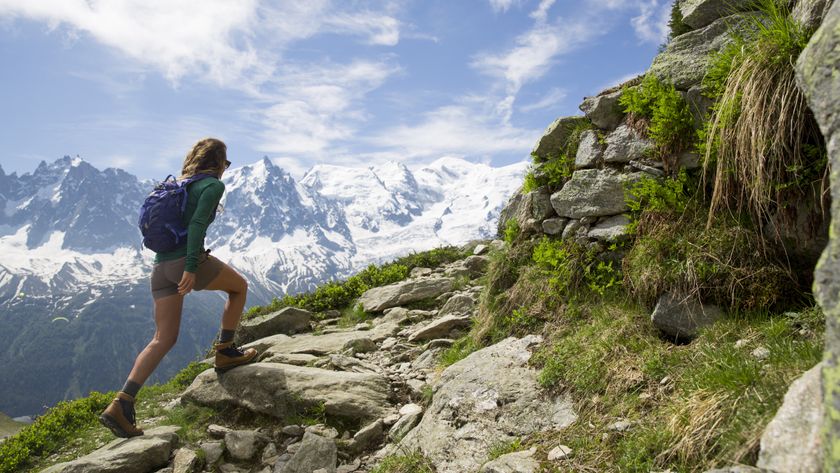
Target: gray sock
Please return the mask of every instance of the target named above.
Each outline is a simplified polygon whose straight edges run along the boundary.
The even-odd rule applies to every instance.
[[[134,398],[136,398],[137,394],[139,391],[142,385],[130,380],[126,380],[126,381],[121,391],[128,394]]]
[[[220,343],[223,343],[231,341],[234,339],[235,330],[236,329],[232,330],[221,329],[221,334],[219,340]]]

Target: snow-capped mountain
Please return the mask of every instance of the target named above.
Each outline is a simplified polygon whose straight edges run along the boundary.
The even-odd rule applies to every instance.
[[[0,353],[7,362],[0,370],[0,410],[14,415],[30,414],[63,398],[83,395],[90,389],[112,389],[123,380],[129,364],[154,332],[148,278],[154,254],[142,248],[136,224],[138,207],[153,185],[116,168],[100,171],[81,159],[65,157],[50,164],[42,162],[34,172],[21,175],[0,173]],[[411,169],[396,161],[364,169],[325,165],[314,166],[299,182],[268,159],[228,171],[223,178],[226,187],[221,210],[208,232],[207,247],[249,279],[249,305],[264,304],[276,296],[310,290],[325,280],[346,277],[369,264],[387,261],[410,252],[492,236],[501,207],[522,181],[526,163],[497,168],[453,158],[442,158],[427,166]],[[184,318],[181,340],[155,374],[164,379],[206,347],[217,329],[222,302],[217,294],[200,293],[187,299],[186,309],[196,316]],[[106,349],[107,357],[79,349],[77,343]],[[123,360],[101,367],[107,358]]]

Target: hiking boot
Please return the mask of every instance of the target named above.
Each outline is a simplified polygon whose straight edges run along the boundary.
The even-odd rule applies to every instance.
[[[120,391],[117,395],[99,417],[100,423],[110,430],[116,437],[127,438],[143,435],[143,431],[136,427],[134,404],[134,398],[128,394]]]
[[[257,351],[252,348],[247,349],[244,351],[239,348],[232,341],[214,344],[215,353],[215,372],[222,373],[237,366],[249,363],[255,359],[257,355]]]

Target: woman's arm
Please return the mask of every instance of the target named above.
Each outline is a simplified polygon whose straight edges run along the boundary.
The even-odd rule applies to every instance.
[[[197,207],[188,225],[187,244],[187,252],[184,272],[194,273],[197,270],[199,255],[203,247],[204,240],[208,226],[225,189],[224,184],[220,181],[216,180],[208,185],[202,192],[199,197]]]

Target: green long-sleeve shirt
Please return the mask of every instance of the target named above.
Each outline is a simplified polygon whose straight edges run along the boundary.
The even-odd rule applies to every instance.
[[[214,220],[217,207],[226,187],[220,180],[213,177],[207,177],[187,185],[188,198],[183,217],[183,223],[188,231],[186,244],[170,252],[156,254],[155,263],[177,259],[186,256],[185,267],[184,271],[194,273],[197,269],[200,254],[204,251],[204,240],[208,226]]]

